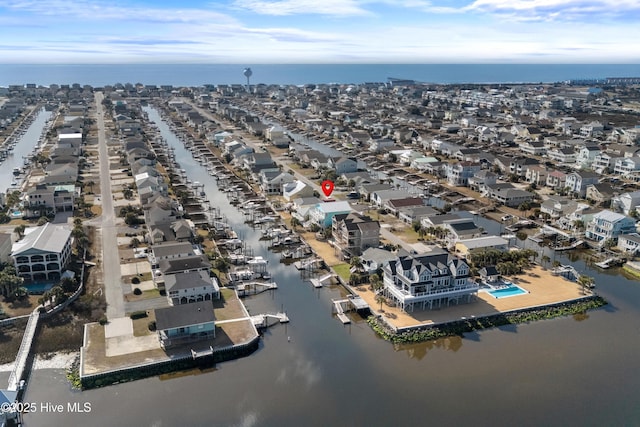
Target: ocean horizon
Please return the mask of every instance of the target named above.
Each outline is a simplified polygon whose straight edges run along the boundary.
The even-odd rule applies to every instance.
[[[387,82],[389,78],[405,79],[425,83],[445,84],[520,83],[557,83],[572,80],[590,80],[611,77],[640,77],[640,64],[537,64],[233,64],[0,64],[0,86],[31,84],[46,86],[53,84],[75,84],[97,86],[112,85],[118,83],[140,83],[150,85],[197,86],[208,84],[247,84],[242,71],[249,66],[252,70],[251,84],[320,84],[324,83],[359,84],[370,82]]]

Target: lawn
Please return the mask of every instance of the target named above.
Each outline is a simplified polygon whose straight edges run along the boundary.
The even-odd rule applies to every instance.
[[[155,334],[155,332],[150,331],[148,327],[149,323],[155,321],[155,312],[152,310],[148,310],[148,314],[146,317],[132,320],[133,326],[133,335],[137,337],[140,336]]]
[[[157,289],[153,289],[149,290],[143,291],[141,295],[136,295],[132,293],[125,294],[125,300],[129,302],[144,300],[149,299],[156,298],[161,296],[160,291]]]
[[[344,263],[343,264],[339,264],[332,267],[338,276],[344,280],[342,281],[348,282],[351,275],[350,268],[351,268],[350,264]]]

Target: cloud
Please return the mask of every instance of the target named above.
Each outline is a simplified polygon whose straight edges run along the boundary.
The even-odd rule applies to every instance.
[[[39,0],[35,1],[19,0],[10,0],[8,1],[0,1],[0,7],[17,12],[25,12],[47,17],[78,18],[93,21],[106,21],[113,20],[116,26],[118,22],[127,21],[166,23],[189,23],[206,21],[215,22],[237,22],[228,15],[217,12],[210,9],[182,8],[169,7],[165,8],[141,7],[137,6],[121,5],[116,2],[107,2],[100,0]]]
[[[370,15],[371,13],[360,6],[358,2],[353,0],[236,0],[234,3],[235,7],[248,10],[258,14],[282,16],[298,14],[326,15],[331,16],[342,16],[340,17]]]
[[[477,0],[462,9],[466,11],[497,14],[520,20],[545,20],[550,21],[569,20],[582,20],[610,18],[625,18],[628,13],[636,14],[640,12],[640,3],[636,0]]]

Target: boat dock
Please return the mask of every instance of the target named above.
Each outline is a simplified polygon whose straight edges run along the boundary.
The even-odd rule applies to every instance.
[[[616,257],[610,257],[600,262],[596,262],[593,264],[602,269],[607,269],[613,266],[619,266],[625,263],[626,260],[622,258]]]
[[[332,280],[334,276],[333,274],[328,274],[319,278],[311,278],[310,281],[313,285],[315,288],[319,288],[323,287],[325,283],[331,283]]]
[[[254,295],[270,290],[278,288],[277,283],[273,282],[261,282],[253,281],[251,282],[243,282],[236,285],[236,289],[240,297]]]
[[[338,318],[343,324],[347,324],[351,322],[350,318],[345,313],[353,310],[358,311],[365,310],[369,310],[369,306],[361,297],[353,295],[349,295],[347,298],[338,300],[333,300],[332,313],[335,313]]]
[[[288,316],[283,312],[276,313],[269,313],[256,315],[251,317],[251,319],[256,328],[264,328],[280,323],[280,324],[289,322]]]

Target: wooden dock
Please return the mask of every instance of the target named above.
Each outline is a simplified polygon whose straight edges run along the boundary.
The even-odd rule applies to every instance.
[[[240,297],[259,294],[268,290],[276,289],[278,288],[277,283],[273,282],[259,282],[256,281],[252,282],[241,282],[236,285],[236,289]]]
[[[364,300],[358,296],[354,295],[349,295],[348,298],[337,300],[333,300],[332,312],[335,313],[338,318],[343,324],[347,324],[351,322],[350,318],[345,313],[353,310],[358,311],[364,310],[368,310],[369,308],[368,304]]]
[[[319,278],[311,278],[310,281],[315,288],[320,288],[324,286],[324,285],[328,283],[330,284],[334,276],[333,274],[328,274]]]
[[[288,316],[283,312],[276,313],[269,313],[256,315],[251,317],[251,319],[256,328],[264,328],[280,323],[280,324],[289,322]]]

